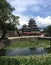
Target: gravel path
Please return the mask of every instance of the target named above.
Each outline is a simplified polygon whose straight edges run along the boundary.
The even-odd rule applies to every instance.
[[[38,37],[43,38],[51,38],[51,37],[47,37],[37,36],[22,36],[18,37],[10,37],[7,39],[14,39],[25,38],[34,38]]]

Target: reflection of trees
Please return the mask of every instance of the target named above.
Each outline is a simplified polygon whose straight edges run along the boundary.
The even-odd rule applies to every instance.
[[[0,51],[0,56],[5,55],[6,48],[5,50],[4,47],[10,46],[11,42],[11,40],[7,39],[0,41],[1,46]],[[2,45],[1,43],[2,41]]]
[[[11,40],[7,39],[0,41],[0,49],[2,49],[8,46],[10,46],[11,42]]]
[[[0,56],[4,56],[5,54],[6,49],[0,49]]]

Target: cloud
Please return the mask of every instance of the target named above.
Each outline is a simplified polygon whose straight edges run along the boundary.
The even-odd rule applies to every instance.
[[[24,24],[28,25],[29,19],[32,18],[36,18],[32,16],[24,16],[20,15],[20,17],[19,21],[20,25],[24,25]]]
[[[40,6],[36,6],[36,7],[33,6],[29,9],[34,13],[35,12],[39,12],[41,10]]]
[[[38,26],[40,27],[44,27],[48,25],[51,25],[51,0],[7,0],[14,8],[15,6],[15,12],[14,10],[13,14],[16,15],[20,16],[19,22],[20,20],[19,24],[20,23],[22,27],[23,24],[27,24],[28,26],[28,22],[30,18],[34,18],[35,19]]]
[[[35,20],[35,21],[38,27],[43,28],[49,25],[51,25],[51,16],[49,16],[44,18],[39,16],[35,17],[29,16],[30,17],[25,16],[26,17],[21,16],[21,18],[19,20],[20,26],[18,26],[19,28],[23,27],[21,26],[25,24],[28,25],[29,21],[30,18],[36,19]]]
[[[35,19],[38,26],[41,27],[45,27],[49,25],[51,25],[51,16],[46,17],[44,18],[39,16],[38,15]]]
[[[15,11],[13,13],[17,15],[22,14],[23,16],[25,12],[26,14],[28,10],[30,16],[30,12],[34,13],[35,15],[35,12],[41,13],[40,12],[42,13],[42,10],[44,12],[45,11],[49,12],[47,10],[49,7],[51,10],[50,6],[51,8],[51,1],[49,0],[8,0],[6,1],[10,2],[10,3],[14,8],[15,6]],[[48,5],[47,6],[47,4],[48,4]]]
[[[46,17],[44,18],[39,16],[35,17],[29,17],[25,16],[24,18],[22,15],[19,21],[21,21],[18,23],[22,24],[20,26],[24,25],[24,24],[28,25],[29,19],[31,18],[35,19],[35,21],[38,26],[39,27],[43,28],[49,25],[51,25],[51,16]]]
[[[27,26],[28,22],[28,17],[26,16],[24,17],[22,16],[21,15],[19,20],[20,22],[19,21],[20,25],[22,25],[26,24]]]

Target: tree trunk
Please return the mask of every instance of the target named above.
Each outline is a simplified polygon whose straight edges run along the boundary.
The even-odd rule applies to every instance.
[[[2,40],[6,38],[7,30],[3,29],[2,31],[2,35],[0,40]]]

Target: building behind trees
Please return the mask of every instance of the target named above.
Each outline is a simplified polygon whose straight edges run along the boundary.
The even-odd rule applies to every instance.
[[[36,24],[34,19],[30,19],[28,25],[27,27],[27,25],[23,25],[22,30],[22,32],[32,32],[39,31],[39,29]]]
[[[40,33],[38,26],[36,24],[35,20],[31,18],[29,21],[28,25],[24,24],[22,28],[22,33],[24,34],[28,34],[39,35]]]

